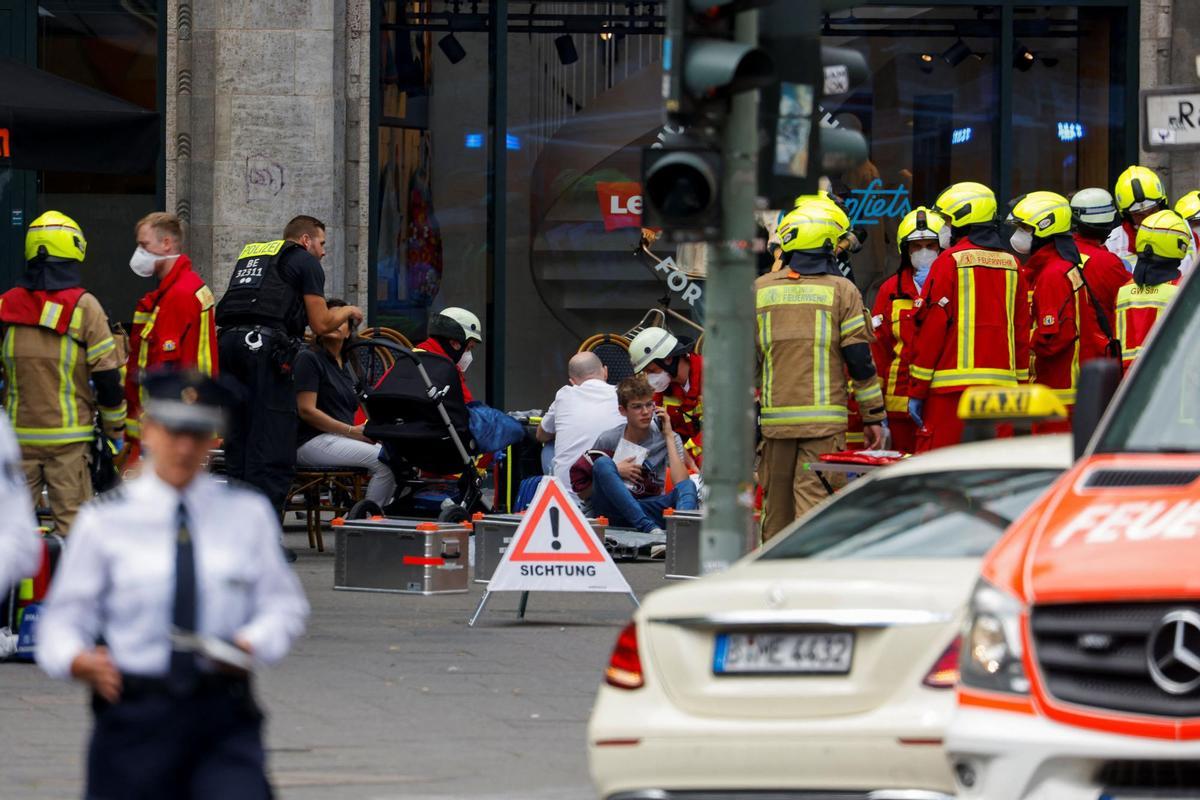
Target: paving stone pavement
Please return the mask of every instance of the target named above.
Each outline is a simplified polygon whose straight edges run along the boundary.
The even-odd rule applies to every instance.
[[[268,716],[269,767],[279,797],[285,800],[448,800],[594,800],[586,766],[585,729],[593,698],[615,636],[631,612],[631,602],[619,595],[533,595],[525,623],[516,620],[517,594],[496,594],[476,629],[466,625],[483,587],[472,582],[470,593],[430,597],[333,591],[333,536],[326,536],[329,552],[308,551],[302,534],[288,533],[289,544],[301,555],[296,565],[313,608],[307,633],[284,663],[260,677],[260,697]],[[83,688],[49,680],[32,665],[0,663],[0,800],[80,797],[82,785],[83,753],[90,722]],[[639,597],[665,584],[662,561],[620,566]]]

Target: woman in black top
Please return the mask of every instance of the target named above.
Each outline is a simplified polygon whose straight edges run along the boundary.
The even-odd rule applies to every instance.
[[[363,435],[363,426],[353,424],[358,407],[354,378],[342,355],[344,345],[351,333],[350,323],[346,322],[329,333],[320,336],[297,356],[293,369],[300,421],[297,457],[298,464],[310,467],[361,467],[369,470],[371,475],[365,496],[383,507],[389,502],[395,489],[395,480],[389,468],[380,462],[381,446],[373,443]],[[344,300],[332,299],[327,302],[330,309],[346,306]]]

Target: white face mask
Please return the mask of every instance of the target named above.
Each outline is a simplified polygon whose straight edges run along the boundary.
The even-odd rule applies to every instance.
[[[947,224],[942,227],[938,232],[939,246],[943,249],[947,249],[952,245],[951,236],[951,226]]]
[[[929,249],[922,249],[910,254],[910,260],[914,268],[914,277],[919,289],[922,288],[933,263],[939,254],[937,251]]]
[[[648,382],[655,393],[662,393],[670,386],[671,380],[670,376],[664,372],[656,372],[652,373],[647,373],[646,376]]]
[[[154,275],[156,262],[163,259],[174,259],[179,257],[177,255],[163,256],[157,255],[146,250],[145,248],[138,246],[131,257],[129,264],[130,268],[137,276],[144,278],[150,277]]]
[[[1032,232],[1023,229],[1019,229],[1014,232],[1010,238],[1010,243],[1015,251],[1023,255],[1031,253],[1033,238]]]
[[[468,349],[461,357],[458,362],[458,367],[461,372],[465,373],[470,366],[473,360],[472,352]]]

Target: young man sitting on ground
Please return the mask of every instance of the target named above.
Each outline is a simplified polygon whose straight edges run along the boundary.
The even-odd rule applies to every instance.
[[[654,391],[643,375],[623,380],[617,390],[619,412],[627,419],[625,424],[607,431],[597,438],[593,449],[613,452],[618,458],[600,457],[593,464],[591,504],[593,513],[607,517],[613,526],[635,528],[641,532],[661,533],[664,525],[663,512],[666,508],[693,510],[698,508],[697,489],[685,467],[683,442],[673,430],[667,413],[653,403]],[[674,485],[673,491],[663,494],[668,468]],[[624,457],[625,450],[633,450],[637,455]],[[644,459],[638,460],[644,449]]]

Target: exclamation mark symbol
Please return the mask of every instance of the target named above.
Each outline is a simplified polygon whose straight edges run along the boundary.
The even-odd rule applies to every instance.
[[[553,540],[551,546],[556,551],[561,549],[562,544],[559,538],[559,521],[560,509],[552,506],[549,510],[550,522]]]

